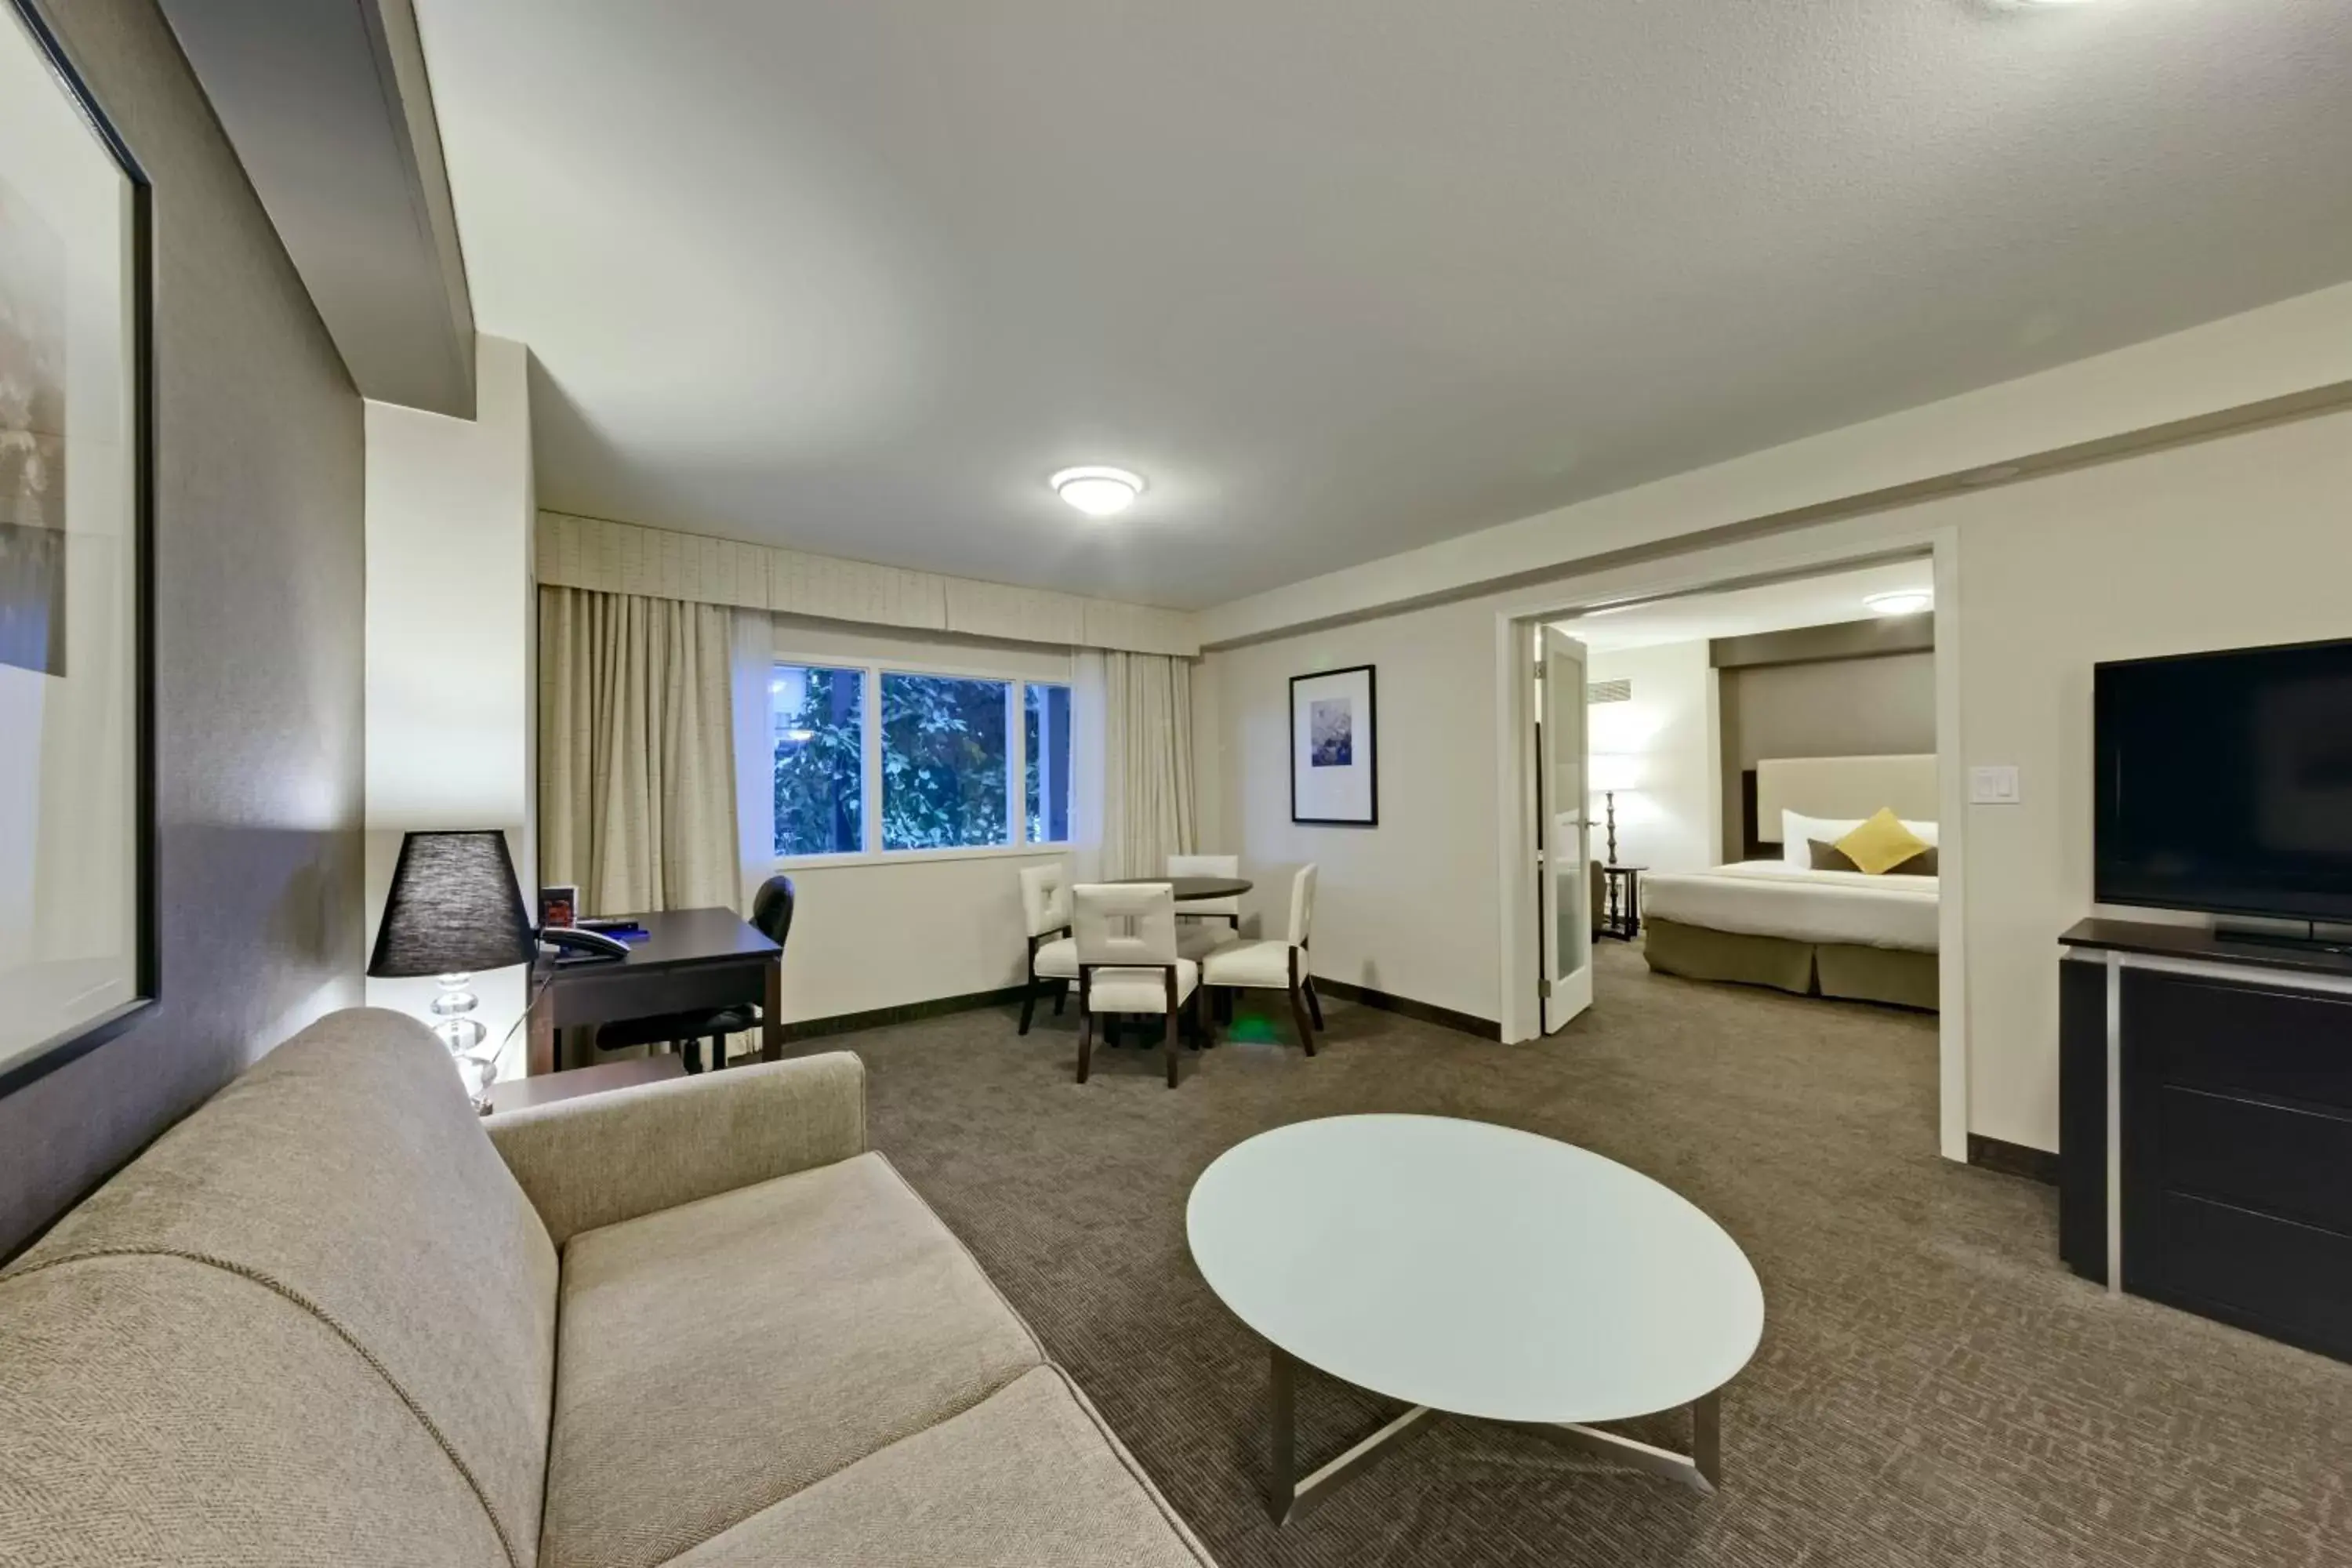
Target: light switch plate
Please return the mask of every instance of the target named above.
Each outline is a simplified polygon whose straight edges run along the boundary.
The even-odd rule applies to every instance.
[[[1972,766],[1969,771],[1969,802],[1978,805],[2019,805],[2021,799],[2019,769],[2013,765]]]

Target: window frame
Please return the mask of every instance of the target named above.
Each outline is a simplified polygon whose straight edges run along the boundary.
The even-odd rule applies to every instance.
[[[766,844],[774,845],[776,823],[773,789],[774,745],[773,670],[783,668],[857,673],[859,679],[860,779],[858,795],[860,849],[845,851],[828,851],[792,855],[771,854],[772,864],[778,868],[853,864],[864,858],[876,832],[872,817],[877,792],[871,786],[878,755],[874,741],[879,717],[873,704],[878,689],[871,669],[861,661],[772,654],[769,660],[771,699],[763,733],[769,734]]]
[[[860,677],[861,710],[860,849],[771,857],[773,868],[782,870],[986,858],[1040,858],[1068,854],[1075,840],[1027,841],[1025,702],[1029,686],[1074,688],[1072,677],[1036,679],[982,665],[964,665],[956,661],[852,658],[775,650],[770,654],[770,666],[856,671]],[[881,688],[883,678],[892,676],[1001,682],[1006,689],[1006,816],[1009,842],[996,845],[887,849],[882,847],[883,733]],[[1069,728],[1071,766],[1075,771],[1076,716]],[[768,842],[773,841],[773,800],[770,801]]]

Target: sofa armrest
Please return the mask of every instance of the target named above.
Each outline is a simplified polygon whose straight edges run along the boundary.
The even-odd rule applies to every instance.
[[[856,1054],[836,1052],[682,1078],[491,1116],[482,1123],[558,1247],[579,1233],[858,1154],[866,1150],[865,1068]]]

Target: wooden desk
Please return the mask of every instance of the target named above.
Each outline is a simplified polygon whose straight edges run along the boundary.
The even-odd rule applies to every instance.
[[[558,1032],[678,1012],[712,1011],[750,1003],[761,1007],[762,1060],[780,1060],[783,1043],[781,1017],[781,948],[730,909],[709,908],[628,915],[646,930],[625,960],[552,965],[539,970],[528,1025],[526,1076],[555,1072],[561,1065]]]

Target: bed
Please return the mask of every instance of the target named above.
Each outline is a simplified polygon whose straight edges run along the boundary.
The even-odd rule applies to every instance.
[[[1935,841],[1937,795],[1933,755],[1768,760],[1759,763],[1743,795],[1748,859],[1693,873],[1654,873],[1643,880],[1643,952],[1651,969],[1690,978],[1764,985],[1800,994],[1832,996],[1933,1010],[1938,1004],[1939,877],[1930,874],[1865,875],[1854,870],[1813,869],[1805,837],[1832,837],[1843,825],[1889,806],[1924,838]]]

